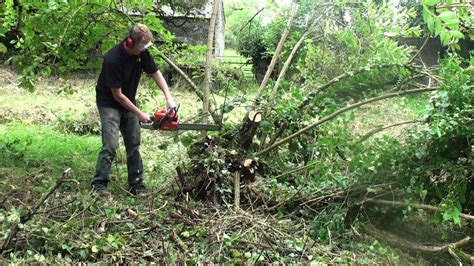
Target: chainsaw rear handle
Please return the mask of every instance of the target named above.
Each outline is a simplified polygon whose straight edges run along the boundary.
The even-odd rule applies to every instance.
[[[146,123],[142,123],[140,120],[139,123],[140,127],[144,129],[153,129],[152,122],[155,122],[154,121],[154,116],[152,113],[150,116],[150,120],[151,122]]]

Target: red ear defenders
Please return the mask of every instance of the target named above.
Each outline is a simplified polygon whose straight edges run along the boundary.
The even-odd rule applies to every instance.
[[[130,37],[129,37],[125,40],[125,44],[127,48],[133,48],[135,44],[134,40]]]

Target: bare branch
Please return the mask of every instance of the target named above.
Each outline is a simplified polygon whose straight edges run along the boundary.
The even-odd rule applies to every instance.
[[[257,103],[263,94],[265,88],[267,84],[271,74],[277,62],[284,44],[287,38],[294,18],[298,9],[299,5],[294,3],[284,32],[281,37],[274,54],[272,58],[271,62],[267,70],[263,80],[259,88],[259,90],[258,94],[255,99],[255,102]],[[257,105],[256,103],[254,107]]]
[[[258,11],[243,25],[238,32],[239,33],[250,23],[251,23],[254,18],[266,8],[263,7]]]
[[[359,143],[364,141],[371,137],[372,136],[382,131],[390,128],[408,124],[415,123],[422,123],[426,121],[422,120],[412,120],[410,121],[405,121],[389,125],[383,126],[379,126],[374,129],[373,129],[364,135],[359,138],[355,143]]]
[[[194,91],[201,101],[203,100],[203,96],[201,92],[200,92],[198,88],[190,78],[169,58],[164,55],[159,55],[160,57],[161,58],[178,72],[178,74],[180,74],[191,87],[193,91]]]
[[[304,106],[305,108],[309,103],[317,94],[323,90],[344,79],[364,72],[368,72],[373,70],[374,69],[386,68],[393,67],[402,67],[411,69],[416,68],[416,66],[404,64],[396,63],[387,63],[385,64],[378,64],[365,66],[355,70],[344,73],[334,78],[322,85],[318,87],[313,91],[315,92],[310,93],[306,99],[299,105],[298,109],[303,110]]]
[[[403,202],[395,201],[391,201],[376,199],[370,199],[363,202],[386,205],[392,206],[405,207],[411,206],[412,207],[433,211],[436,212],[442,211],[438,208],[434,206],[422,204],[412,203],[413,204]],[[460,217],[464,219],[474,221],[474,216],[468,214],[460,213]]]
[[[368,232],[377,238],[391,243],[401,247],[412,251],[430,253],[438,253],[449,252],[450,247],[455,249],[460,248],[469,244],[473,241],[473,237],[468,236],[456,242],[443,245],[439,246],[434,245],[432,246],[422,245],[424,244],[413,243],[406,240],[398,237],[390,233],[386,232],[374,228],[372,229],[367,229]]]

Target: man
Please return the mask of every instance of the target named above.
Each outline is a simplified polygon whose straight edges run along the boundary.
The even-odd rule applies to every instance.
[[[106,197],[110,195],[107,186],[112,162],[115,156],[119,138],[119,131],[122,134],[127,154],[127,160],[129,192],[136,196],[145,193],[142,175],[143,171],[142,159],[139,152],[140,140],[140,129],[139,122],[147,123],[151,121],[148,114],[140,110],[136,105],[135,97],[142,71],[150,74],[165,96],[167,108],[176,108],[167,84],[163,76],[156,66],[152,57],[147,49],[152,45],[153,37],[149,29],[144,25],[139,23],[132,26],[126,39],[108,51],[104,58],[101,72],[96,87],[96,101],[99,112],[101,124],[102,148],[98,156],[96,171],[92,184],[94,190],[100,197]]]

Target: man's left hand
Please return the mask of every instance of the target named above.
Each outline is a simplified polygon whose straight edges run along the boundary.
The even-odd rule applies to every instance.
[[[170,115],[173,116],[175,115],[175,112],[177,105],[174,101],[175,100],[169,100],[171,101],[167,101],[167,109],[170,110]]]

